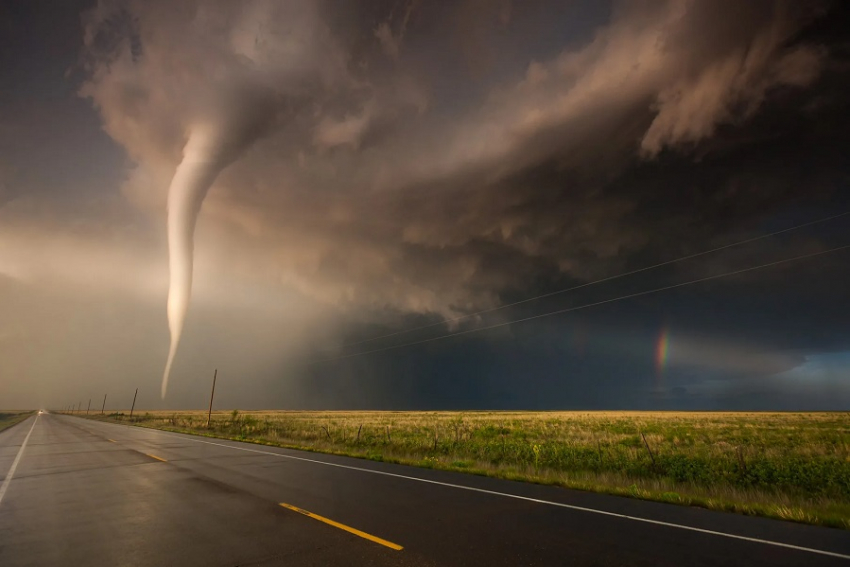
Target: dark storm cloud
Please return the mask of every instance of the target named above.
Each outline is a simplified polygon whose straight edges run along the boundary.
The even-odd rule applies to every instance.
[[[819,12],[793,3],[684,3],[622,4],[586,43],[528,63],[522,76],[492,83],[474,110],[433,120],[428,116],[453,94],[433,90],[441,63],[455,54],[416,37],[416,23],[429,20],[430,5],[401,4],[382,15],[365,7],[372,20],[328,18],[323,48],[299,53],[298,67],[325,77],[320,83],[299,85],[311,104],[278,114],[276,132],[255,143],[250,153],[223,173],[206,206],[206,214],[231,227],[237,238],[254,239],[259,259],[272,256],[282,278],[317,300],[352,307],[389,307],[422,312],[454,313],[464,309],[493,305],[502,289],[521,286],[541,268],[586,278],[590,259],[602,265],[644,248],[650,234],[629,219],[642,202],[628,191],[618,195],[607,187],[630,182],[630,171],[643,159],[659,159],[661,150],[690,153],[721,126],[743,122],[758,112],[774,89],[808,87],[820,74],[826,54],[823,45],[793,39]],[[157,3],[130,4],[143,54],[136,57],[131,37],[105,60],[96,59],[91,82],[82,91],[102,109],[108,131],[139,163],[125,189],[130,198],[161,208],[163,182],[174,168],[192,118],[188,107],[228,80],[214,69],[241,66],[279,86],[279,67],[288,65],[287,17],[263,2],[248,5],[186,4],[178,11]],[[512,13],[504,8],[495,20],[482,10],[475,25],[510,29]],[[114,23],[113,13],[103,7],[91,20],[89,35]],[[735,199],[725,179],[710,189],[709,200]],[[469,19],[475,4],[461,4],[455,17]],[[679,200],[689,200],[690,188],[681,187]]]
[[[297,304],[292,321],[314,321],[313,330],[277,362],[246,367],[271,383],[283,373],[301,385],[301,404],[332,397],[341,405],[380,403],[496,405],[629,404],[657,387],[652,352],[660,327],[670,323],[686,340],[664,388],[686,388],[713,377],[770,376],[794,367],[815,351],[850,348],[830,305],[847,302],[841,260],[821,260],[822,279],[794,283],[795,266],[716,284],[691,295],[677,293],[599,312],[583,355],[573,343],[540,350],[541,336],[578,336],[573,319],[471,338],[453,346],[437,346],[321,366],[308,365],[321,347],[476,311],[817,218],[848,204],[848,80],[847,8],[837,3],[696,1],[566,4],[559,2],[469,2],[289,3],[285,11],[274,2],[102,2],[85,16],[83,96],[95,105],[106,132],[132,160],[118,197],[145,222],[98,202],[104,219],[121,218],[125,231],[114,242],[109,227],[80,231],[62,215],[51,217],[51,230],[19,248],[8,243],[46,223],[42,215],[29,215],[19,202],[3,210],[2,272],[15,279],[39,272],[70,285],[79,278],[75,260],[100,272],[99,282],[120,287],[123,274],[137,274],[125,285],[131,296],[156,303],[166,277],[162,238],[166,190],[198,114],[222,91],[239,93],[240,77],[258,77],[276,97],[265,128],[219,176],[202,207],[196,244],[199,319],[207,319],[213,305],[244,312],[243,326],[272,304],[283,318]],[[460,324],[495,322],[822,249],[838,242],[832,232],[815,232],[758,246]],[[291,25],[309,17],[313,33],[306,39]],[[830,327],[830,339],[793,330]],[[515,385],[522,374],[531,376],[527,393]],[[807,306],[777,315],[776,304]],[[139,252],[113,261],[115,248]],[[194,328],[200,345],[213,331]]]

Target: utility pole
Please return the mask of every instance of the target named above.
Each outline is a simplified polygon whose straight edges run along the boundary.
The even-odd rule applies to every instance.
[[[136,388],[130,414],[130,418],[132,418],[137,395],[138,391],[138,388]]]
[[[78,406],[77,411],[78,413],[81,412],[81,402],[82,401],[78,402]]]
[[[91,399],[89,399],[86,415],[90,414],[89,413],[90,408],[91,404]]]
[[[217,374],[217,367],[214,372],[214,377],[212,387],[211,397],[210,402],[208,416],[207,428],[210,428],[211,414],[213,403],[215,389]]]
[[[107,398],[107,394],[105,394],[104,397],[101,414],[105,413],[104,412],[106,399]]]

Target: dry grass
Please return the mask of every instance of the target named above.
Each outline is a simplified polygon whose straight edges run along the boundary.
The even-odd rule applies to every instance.
[[[308,412],[284,411],[214,412],[211,427],[206,429],[206,412],[148,412],[133,417],[138,425],[427,467],[563,486],[850,529],[850,413],[701,413],[673,412]],[[106,419],[128,422],[124,414],[113,414]]]

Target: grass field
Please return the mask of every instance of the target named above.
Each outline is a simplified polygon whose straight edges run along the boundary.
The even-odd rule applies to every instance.
[[[33,411],[25,410],[26,411],[16,410],[0,410],[0,432],[19,423],[34,413]]]
[[[850,529],[850,413],[714,413],[630,412],[214,412],[210,428],[206,429],[206,412],[138,412],[132,420],[138,425],[254,442],[555,485]],[[128,415],[116,413],[99,419],[128,422]]]

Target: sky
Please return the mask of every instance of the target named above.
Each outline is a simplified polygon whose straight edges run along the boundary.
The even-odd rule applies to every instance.
[[[215,369],[217,407],[304,409],[551,409],[848,410],[850,404],[850,249],[850,215],[850,164],[850,7],[842,2],[694,0],[621,2],[532,0],[388,1],[30,1],[0,3],[0,408],[91,406],[128,409],[138,387],[137,408],[205,408]],[[162,376],[171,346],[175,356],[165,397]],[[793,230],[679,261],[692,255],[789,229]]]

